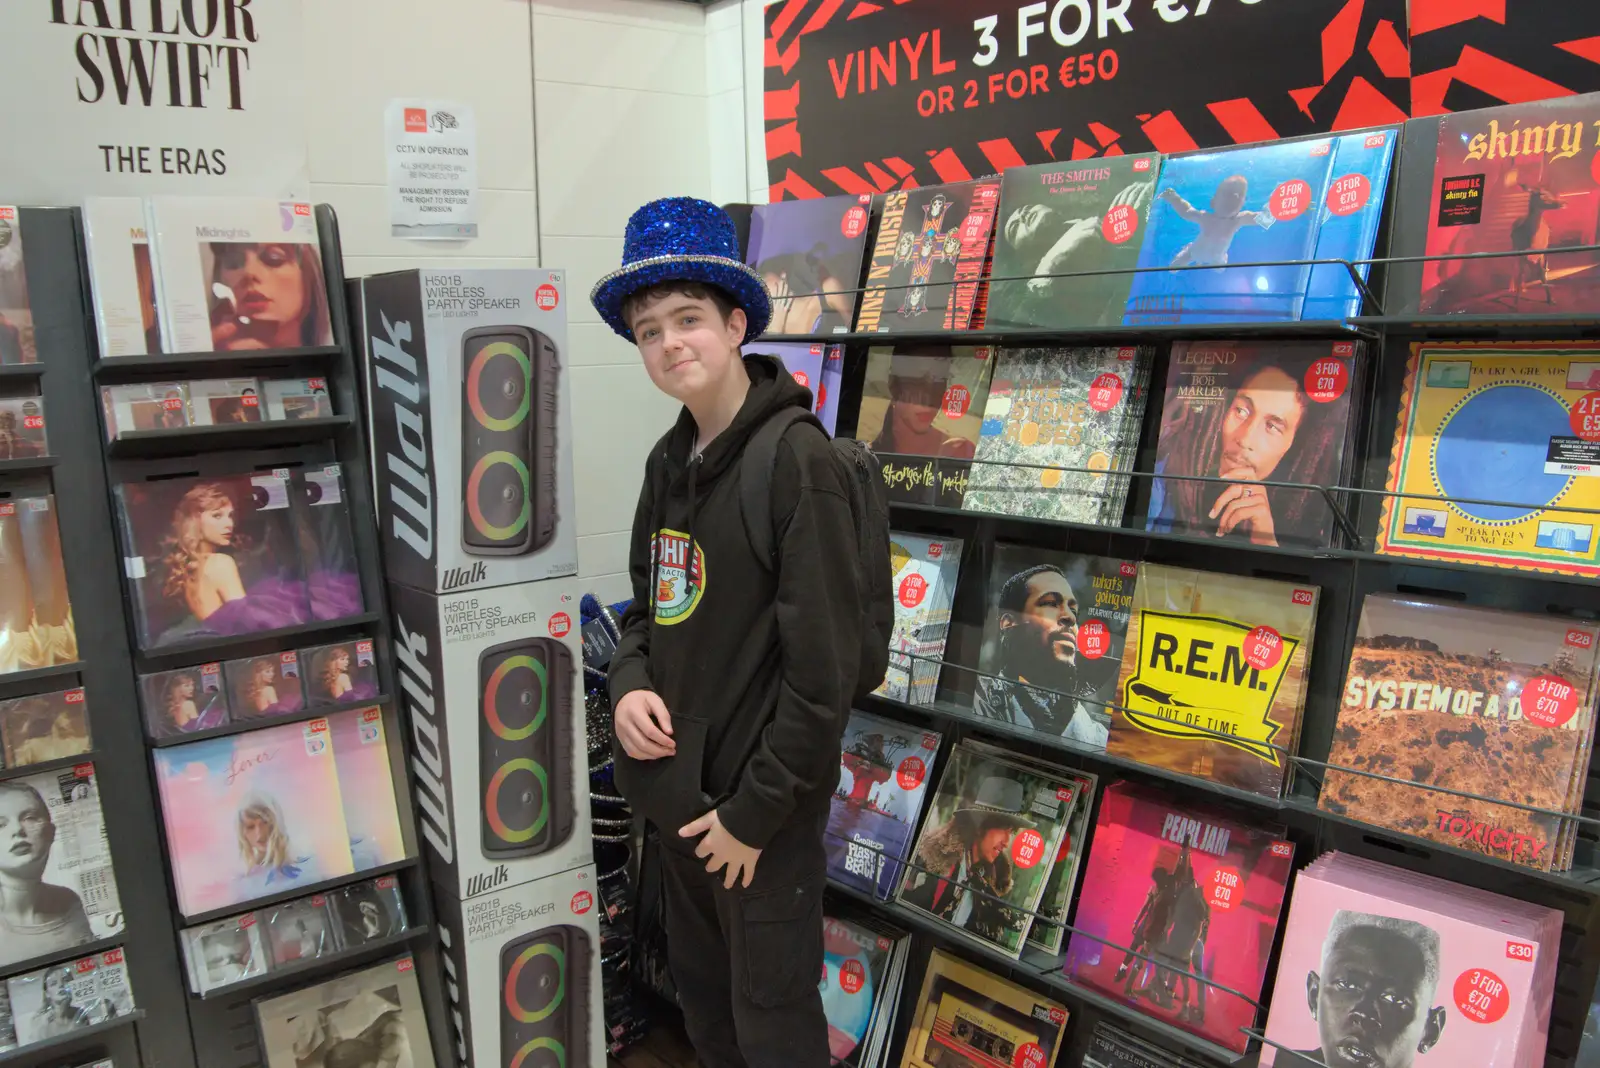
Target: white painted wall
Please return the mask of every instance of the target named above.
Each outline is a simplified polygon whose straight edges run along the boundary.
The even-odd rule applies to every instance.
[[[626,546],[647,449],[675,417],[677,407],[652,387],[633,349],[601,323],[586,301],[592,283],[619,264],[627,215],[646,200],[665,195],[698,195],[719,203],[767,198],[760,111],[760,11],[745,0],[726,0],[710,8],[661,0],[305,0],[310,174],[315,198],[332,204],[339,215],[348,275],[420,266],[563,267],[569,272],[570,347],[565,364],[573,398],[580,574],[588,587],[608,601],[627,597]],[[383,106],[392,97],[434,98],[473,106],[479,126],[481,205],[480,238],[466,242],[417,242],[389,237],[382,135]]]

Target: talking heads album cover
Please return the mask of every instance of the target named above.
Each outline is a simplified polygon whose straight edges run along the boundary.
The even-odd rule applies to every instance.
[[[1155,468],[1158,477],[1153,480],[1146,529],[1248,542],[1258,545],[1317,549],[1333,545],[1336,519],[1326,497],[1316,490],[1261,485],[1274,482],[1330,487],[1344,485],[1352,426],[1352,398],[1360,380],[1364,349],[1353,341],[1176,341],[1172,346]],[[1340,507],[1349,510],[1353,502],[1335,495]]]
[[[758,272],[772,297],[773,315],[767,333],[779,335],[847,334],[854,318],[872,208],[872,194],[855,195],[784,201],[754,206],[751,216],[746,263]]]
[[[993,364],[992,349],[933,345],[917,346],[873,347],[869,353],[855,436],[868,444],[880,458],[891,501],[961,507],[981,429]]]
[[[259,910],[260,925],[264,930],[273,967],[318,958],[336,951],[333,922],[327,897],[323,894],[316,894]]]
[[[306,706],[300,663],[296,652],[287,651],[225,662],[224,669],[228,694],[228,706],[235,719],[266,718],[298,712]]]
[[[320,620],[340,619],[363,612],[364,600],[356,555],[352,520],[342,466],[337,463],[297,470],[292,475],[291,492],[296,529],[312,619]]]
[[[981,324],[981,310],[988,283],[983,282],[1001,184],[997,177],[980,180],[922,187],[885,195],[855,331],[885,333],[966,329]]]
[[[413,959],[407,956],[333,978],[299,990],[257,1001],[254,1005],[267,1068],[361,1068],[369,1065],[384,1068],[433,1068],[435,1064]]]
[[[881,993],[888,979],[889,960],[893,945],[888,937],[844,918],[829,915],[824,917],[824,969],[820,986],[825,1015],[828,1023],[829,1049],[835,1064],[852,1057],[867,1039]]]
[[[381,876],[375,879],[341,887],[327,894],[339,946],[347,949],[388,938],[408,929],[408,918],[399,886],[394,876]]]
[[[1597,155],[1600,151],[1600,96],[1589,94],[1448,114],[1440,120],[1427,230],[1426,256],[1508,253],[1487,259],[1437,260],[1424,264],[1419,311],[1424,314],[1585,314],[1600,301],[1600,252],[1562,253],[1560,248],[1594,245],[1600,220],[1600,180],[1597,176]]]
[[[1299,320],[1317,238],[1319,211],[1326,194],[1334,146],[1332,138],[1321,137],[1257,144],[1167,157],[1164,161],[1139,260],[1140,268],[1214,268],[1144,270],[1133,278],[1124,324],[1148,326],[1245,321]],[[1278,262],[1299,261],[1285,266],[1235,266]]]
[[[169,855],[181,913],[189,916],[354,872],[328,720],[318,719],[153,750]]]
[[[1161,164],[1159,153],[1144,153],[1055,162],[1006,169],[996,225],[987,325],[994,328],[1037,327],[1080,328],[1121,325],[1145,233]]]
[[[126,549],[125,563],[142,649],[202,638],[241,634],[302,624],[311,618],[292,509],[291,482],[287,474],[259,472],[214,478],[191,477],[120,484],[116,490]]]
[[[18,207],[0,204],[0,365],[38,362]]]
[[[1270,797],[1280,796],[1299,733],[1319,592],[1314,586],[1145,563],[1140,567],[1119,678],[1120,707],[1113,709],[1108,753]]]
[[[1063,349],[1039,348],[999,350],[984,410],[976,452],[963,501],[963,509],[1093,524],[1120,523],[1129,481],[1114,474],[1133,467],[1153,354],[1150,348],[1126,346]]]
[[[948,757],[897,896],[901,904],[941,920],[972,939],[1017,958],[1045,888],[1072,807],[1073,785],[1028,766],[958,744]]]
[[[154,197],[149,202],[150,229],[154,240],[163,338],[170,339],[173,352],[205,352],[319,347],[333,345],[328,289],[322,262],[317,225],[311,204],[238,197]]]
[[[852,709],[842,740],[840,779],[833,795],[824,841],[830,876],[847,885],[887,901],[898,884],[900,872],[924,803],[927,786],[942,735]]]
[[[1600,466],[1593,452],[1600,439],[1600,408],[1591,397],[1600,387],[1600,348],[1557,344],[1428,344],[1415,345],[1408,363],[1385,488],[1400,496],[1384,497],[1376,544],[1380,554],[1588,576],[1600,575],[1600,545],[1594,511],[1600,509]]]
[[[97,780],[91,763],[70,768],[0,781],[0,829],[11,844],[0,854],[0,876],[7,888],[0,909],[0,966],[70,949],[121,932],[123,915],[107,841]]]
[[[88,197],[84,199],[82,216],[100,353],[102,359],[162,353],[162,348],[144,201],[137,197]]]
[[[1055,1068],[1069,1015],[1065,1006],[936,948],[929,956],[900,1068],[977,1068],[999,1064]]]
[[[406,858],[395,795],[392,766],[381,709],[377,706],[336,712],[329,715],[335,760],[354,867],[359,872]]]
[[[1569,823],[1558,816],[1495,804],[1500,799],[1560,812],[1575,811],[1582,799],[1582,776],[1594,731],[1595,665],[1600,626],[1564,618],[1434,602],[1389,594],[1369,594],[1364,601],[1328,760],[1334,765],[1406,780],[1399,783],[1329,768],[1318,803],[1325,810],[1541,870],[1562,870],[1571,863],[1563,854]],[[1481,801],[1428,790],[1429,785],[1481,795]]]
[[[307,698],[312,705],[351,704],[374,699],[380,694],[376,656],[373,641],[366,637],[299,650]]]
[[[0,460],[39,458],[49,453],[43,399],[38,396],[0,397]]]
[[[3,741],[6,767],[13,768],[71,757],[88,752],[91,744],[84,690],[79,688],[0,701],[0,737]]]
[[[1115,702],[1139,568],[1136,562],[1001,543],[995,551],[974,704],[975,714],[1103,751],[1109,738],[1111,716],[1109,705]]]
[[[1282,827],[1251,825],[1158,790],[1121,782],[1109,785],[1103,794],[1063,972],[1069,979],[1136,1007],[1140,1012],[1242,1053],[1250,1039],[1239,1029],[1255,1024],[1256,1008],[1250,1001],[1218,988],[1226,987],[1259,1001],[1295,852]]]
[[[1337,135],[1326,197],[1319,207],[1319,228],[1314,260],[1341,260],[1349,262],[1363,282],[1369,278],[1371,265],[1357,262],[1372,258],[1386,203],[1391,167],[1402,129],[1394,126]],[[1344,263],[1324,263],[1311,267],[1302,320],[1342,320],[1362,313],[1363,295]]]
[[[227,724],[232,719],[223,683],[223,669],[220,663],[213,662],[139,677],[140,701],[149,735],[154,738],[164,738],[210,730]]]

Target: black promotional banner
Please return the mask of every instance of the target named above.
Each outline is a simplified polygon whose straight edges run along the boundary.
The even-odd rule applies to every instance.
[[[1600,91],[1600,3],[1553,0],[1410,0],[1410,39],[1412,54],[1412,114],[1416,117]]]
[[[1156,149],[1168,152],[1402,121],[1410,103],[1405,0],[779,0],[766,10],[766,147],[772,199],[869,192],[973,177],[1016,165]]]

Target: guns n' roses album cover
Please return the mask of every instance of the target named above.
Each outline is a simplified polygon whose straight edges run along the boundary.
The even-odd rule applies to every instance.
[[[918,188],[885,196],[855,330],[886,333],[938,330],[962,330],[981,325],[988,286],[984,279],[1001,182],[996,178]]]

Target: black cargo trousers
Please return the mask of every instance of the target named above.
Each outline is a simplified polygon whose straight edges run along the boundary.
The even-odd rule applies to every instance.
[[[830,1061],[828,1029],[819,988],[823,965],[823,890],[826,879],[826,857],[823,844],[825,813],[799,813],[777,833],[761,854],[750,887],[724,888],[725,871],[707,873],[704,861],[681,850],[681,842],[661,849],[669,964],[689,1035],[703,1068],[827,1068]],[[676,827],[659,832],[676,836]]]

